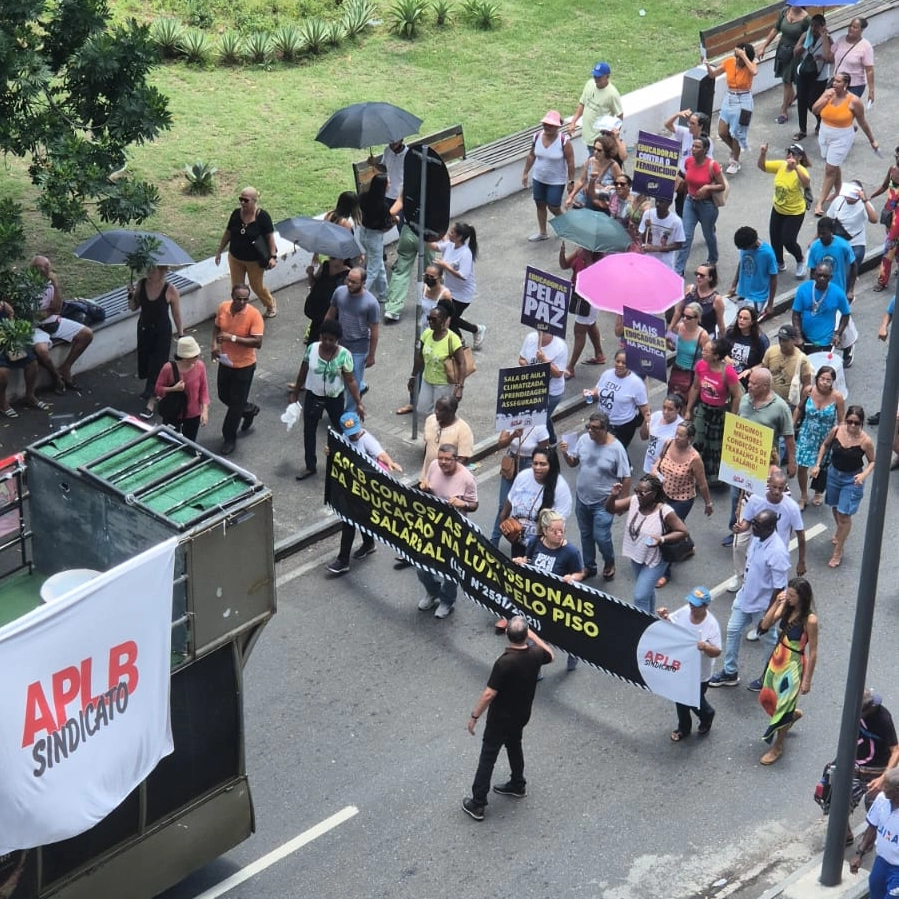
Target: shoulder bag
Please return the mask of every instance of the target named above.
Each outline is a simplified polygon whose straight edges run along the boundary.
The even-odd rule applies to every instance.
[[[157,410],[164,423],[175,423],[183,419],[187,408],[187,396],[186,391],[173,391],[165,394],[158,402]],[[177,363],[173,361],[168,364],[172,367],[173,383],[177,383],[182,379],[177,367]]]
[[[665,562],[672,563],[681,562],[690,557],[695,551],[695,544],[688,533],[685,538],[674,543],[662,542],[659,546],[661,557]],[[659,514],[662,525],[662,533],[663,537],[672,532],[665,522],[665,518],[660,507]]]
[[[724,185],[724,190],[712,192],[712,199],[716,207],[722,207],[726,205],[729,193],[730,185],[723,171],[719,167],[721,178]],[[710,183],[716,183],[713,172],[714,160],[710,158],[709,163],[709,175]]]

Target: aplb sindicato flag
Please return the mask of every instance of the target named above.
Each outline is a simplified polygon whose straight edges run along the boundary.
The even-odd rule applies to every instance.
[[[172,586],[176,539],[168,540],[0,629],[0,816],[0,854],[59,841],[84,832],[113,811],[173,748],[169,710]]]

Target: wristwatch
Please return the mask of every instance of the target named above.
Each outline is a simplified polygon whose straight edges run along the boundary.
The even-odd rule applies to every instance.
[[[237,341],[237,335],[233,334],[231,336],[231,341],[232,343],[236,343]]]

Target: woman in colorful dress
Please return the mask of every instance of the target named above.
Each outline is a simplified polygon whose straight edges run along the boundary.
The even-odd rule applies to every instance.
[[[696,365],[696,373],[688,398],[685,419],[694,421],[696,429],[694,445],[702,457],[707,478],[711,483],[717,483],[724,426],[725,413],[729,410],[734,414],[738,413],[741,396],[738,373],[725,361],[730,346],[725,339],[717,339],[707,343],[702,352],[702,357]]]
[[[837,373],[833,367],[824,365],[820,367],[815,375],[813,384],[805,388],[793,415],[796,440],[797,479],[800,490],[799,505],[801,510],[805,509],[808,502],[808,471],[816,463],[820,446],[833,428],[844,419],[844,396],[834,388]],[[813,506],[821,506],[823,499],[823,490],[816,489],[812,501]]]
[[[897,145],[894,156],[895,161],[890,167],[881,185],[871,195],[869,199],[873,201],[879,195],[887,192],[887,199],[881,215],[881,223],[886,227],[886,236],[881,265],[877,281],[873,289],[878,292],[884,290],[888,286],[892,262],[899,244],[899,218],[896,214],[896,210],[899,205],[899,147]]]
[[[804,577],[792,578],[770,607],[757,628],[759,635],[777,627],[780,634],[763,676],[759,702],[771,719],[762,739],[772,747],[759,759],[762,765],[773,765],[782,756],[785,737],[791,726],[803,716],[797,705],[799,696],[809,694],[817,659],[818,619],[812,610],[813,596],[811,585]]]

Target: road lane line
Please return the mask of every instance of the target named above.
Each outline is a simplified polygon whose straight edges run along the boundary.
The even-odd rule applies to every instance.
[[[257,860],[215,886],[198,895],[195,899],[216,899],[321,836],[358,814],[358,807],[348,806]]]
[[[807,543],[822,533],[828,532],[827,526],[821,523],[819,523],[804,531]],[[730,579],[730,577],[710,590],[713,599],[717,598],[726,592],[726,586]],[[789,547],[790,552],[794,551],[799,544],[795,537],[790,540]]]

